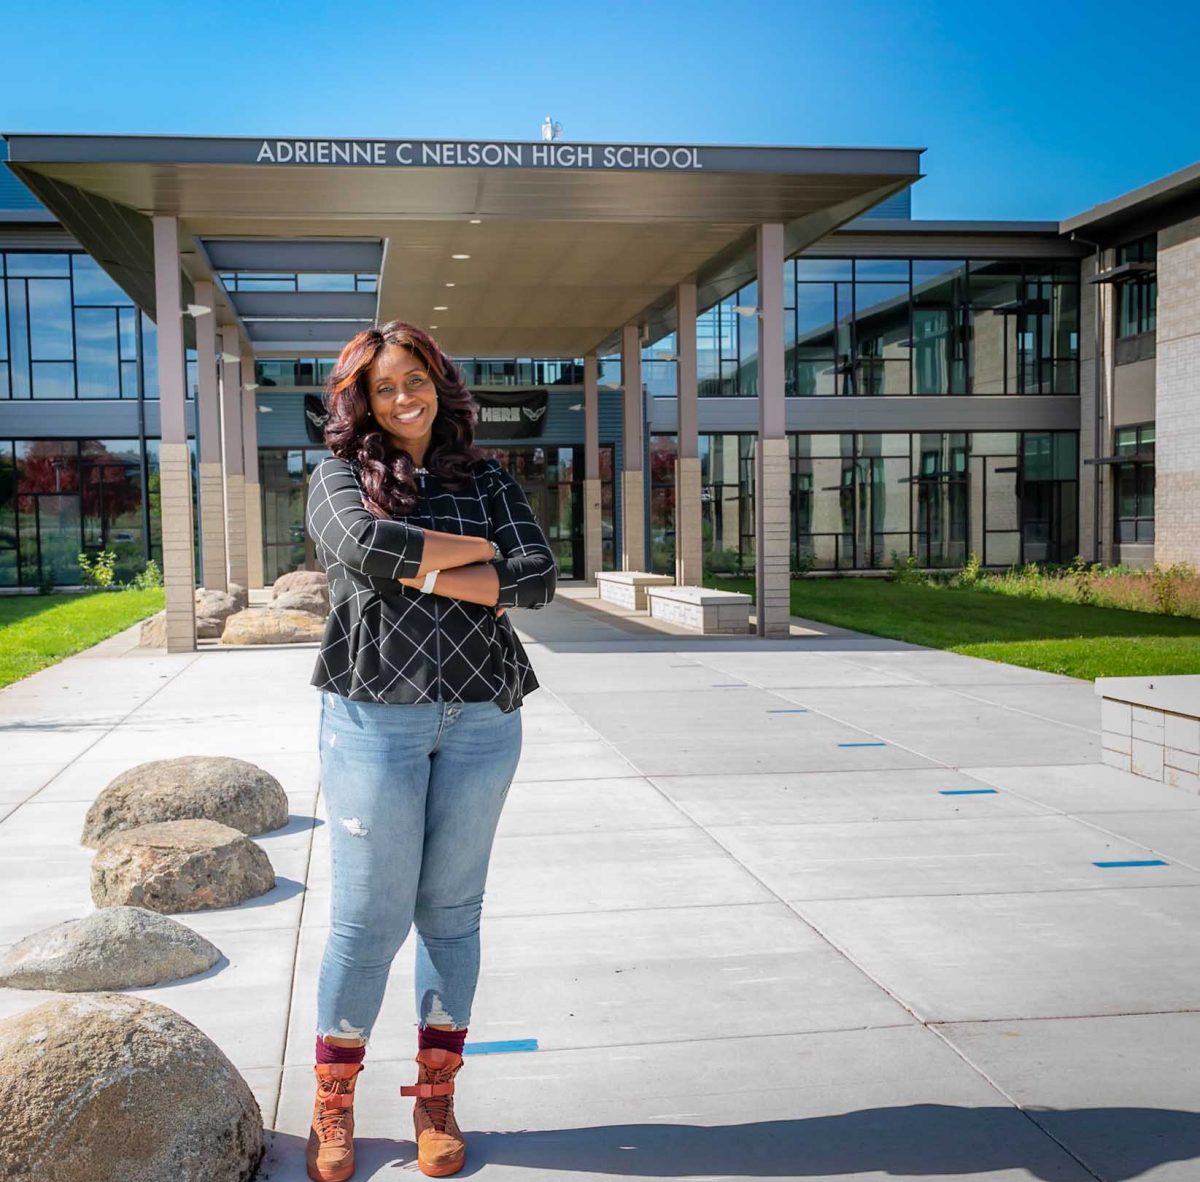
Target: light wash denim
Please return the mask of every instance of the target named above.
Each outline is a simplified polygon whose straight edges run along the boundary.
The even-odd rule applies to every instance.
[[[322,694],[320,746],[321,780],[327,808],[332,868],[331,923],[318,981],[318,1034],[368,1039],[382,1004],[390,966],[414,923],[417,931],[415,989],[418,1024],[467,1028],[480,968],[480,917],[493,839],[522,748],[521,708],[506,713],[494,702],[362,703],[327,692]]]

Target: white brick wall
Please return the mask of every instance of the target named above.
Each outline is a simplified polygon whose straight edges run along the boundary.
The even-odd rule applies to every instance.
[[[1156,430],[1155,560],[1165,564],[1186,561],[1200,566],[1200,217],[1161,231],[1158,238],[1158,295],[1156,345],[1157,365]]]

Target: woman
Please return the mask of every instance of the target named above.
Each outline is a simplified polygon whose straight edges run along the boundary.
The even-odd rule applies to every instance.
[[[359,333],[344,348],[328,382],[326,440],[332,455],[316,468],[310,484],[306,522],[330,581],[331,610],[312,682],[322,690],[321,780],[327,806],[332,862],[331,925],[318,981],[317,1092],[307,1150],[308,1173],[317,1182],[341,1182],[353,1174],[353,1102],[355,1082],[385,990],[389,967],[412,925],[416,926],[417,1083],[400,1089],[413,1097],[419,1168],[440,1177],[462,1169],[465,1147],[453,1110],[453,1096],[479,971],[479,922],[492,841],[521,750],[521,702],[539,684],[504,609],[545,606],[557,587],[555,558],[520,486],[497,461],[484,459],[473,443],[475,407],[458,369],[425,332],[405,322],[391,322]]]

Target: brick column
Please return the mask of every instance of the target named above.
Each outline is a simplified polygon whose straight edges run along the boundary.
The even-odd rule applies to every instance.
[[[756,543],[755,548],[756,591],[756,634],[771,639],[790,635],[790,493],[788,444],[785,429],[783,302],[784,237],[781,223],[766,223],[757,227],[757,286],[759,295],[758,370],[758,429],[755,476]]]
[[[217,349],[214,294],[212,282],[198,282],[195,286],[195,296],[198,303],[214,310],[196,319],[198,383],[196,412],[198,458],[202,583],[208,589],[225,590],[227,583],[223,478],[220,437],[220,399],[217,371]]]
[[[677,322],[677,457],[675,465],[675,484],[676,584],[702,586],[702,523],[700,462],[698,452],[698,400],[696,320],[697,298],[695,282],[679,284],[676,290]]]
[[[229,581],[245,589],[249,587],[246,526],[243,431],[243,410],[241,398],[241,346],[236,326],[224,326],[221,331],[222,349],[221,383],[222,431],[222,448],[225,483],[225,515]]]
[[[585,580],[591,583],[602,569],[602,511],[599,457],[598,357],[593,350],[584,356],[584,534]]]
[[[639,326],[635,323],[624,325],[622,332],[623,439],[623,461],[621,473],[622,535],[621,569],[628,571],[646,571],[648,567],[645,550],[646,529],[645,520],[645,479],[643,463],[643,426],[644,410],[641,371],[641,350]]]
[[[248,588],[261,589],[264,583],[263,518],[258,451],[257,420],[257,392],[253,354],[244,351],[241,360],[242,387],[241,391],[243,436],[243,456]]]
[[[1200,218],[1194,218],[1158,232],[1157,267],[1158,296],[1156,338],[1155,552],[1155,561],[1165,565],[1183,562],[1200,565],[1200,416],[1197,412],[1197,385],[1200,380],[1200,339],[1195,328],[1200,321]]]
[[[195,651],[195,571],[192,473],[185,414],[186,377],[181,312],[181,285],[177,218],[167,216],[152,217],[154,252],[158,375],[161,424],[160,479],[163,570],[165,588],[167,652]]]

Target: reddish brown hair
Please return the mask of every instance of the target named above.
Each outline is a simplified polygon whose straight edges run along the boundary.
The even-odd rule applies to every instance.
[[[385,345],[399,345],[410,351],[431,376],[437,392],[437,410],[423,466],[453,487],[461,487],[483,454],[474,444],[474,428],[478,408],[463,381],[460,369],[425,331],[403,321],[393,321],[358,332],[344,347],[326,384],[326,404],[330,414],[323,434],[333,455],[356,463],[368,499],[391,516],[410,513],[419,498],[413,460],[407,451],[392,444],[371,414],[366,372]]]

